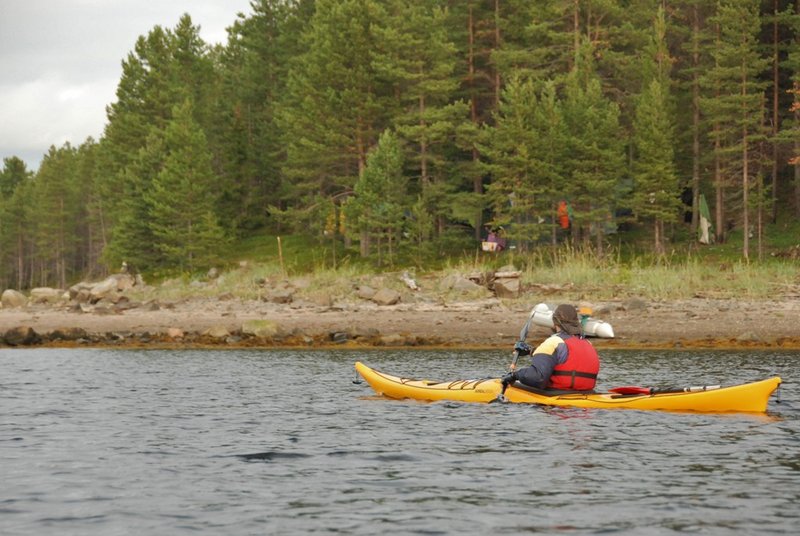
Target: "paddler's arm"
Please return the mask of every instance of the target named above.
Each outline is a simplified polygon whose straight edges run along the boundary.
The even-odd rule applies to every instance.
[[[561,337],[556,335],[552,335],[538,346],[534,351],[531,360],[531,365],[517,370],[515,374],[516,379],[529,386],[542,389],[546,388],[553,371],[557,364],[565,362],[567,357],[567,350],[566,345]]]

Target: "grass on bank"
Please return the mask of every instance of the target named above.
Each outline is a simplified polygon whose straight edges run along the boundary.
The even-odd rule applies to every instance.
[[[220,276],[212,286],[204,283],[204,274],[171,278],[158,285],[158,296],[168,299],[202,295],[215,296],[225,293],[245,299],[257,299],[288,278],[302,297],[312,300],[325,296],[337,299],[352,296],[356,285],[387,286],[403,290],[399,275],[405,271],[420,282],[423,293],[435,293],[439,298],[456,299],[437,284],[449,276],[491,272],[505,266],[513,266],[522,272],[523,301],[604,300],[637,297],[650,300],[684,299],[694,297],[745,299],[767,299],[800,293],[800,260],[771,255],[780,249],[770,243],[763,261],[757,261],[754,245],[750,263],[741,257],[741,236],[732,235],[726,244],[704,246],[688,241],[665,256],[656,258],[646,253],[635,253],[629,245],[612,242],[601,257],[591,249],[540,245],[527,252],[512,249],[498,254],[482,252],[472,237],[461,233],[436,250],[429,244],[427,250],[406,246],[391,257],[385,252],[379,262],[374,255],[368,259],[360,258],[357,249],[345,249],[339,242],[334,249],[332,242],[319,242],[307,236],[285,235],[258,235],[242,240],[228,255]],[[800,223],[776,235],[775,243],[792,246],[792,237],[800,236]]]

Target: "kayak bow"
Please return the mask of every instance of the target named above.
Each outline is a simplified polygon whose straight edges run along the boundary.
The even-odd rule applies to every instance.
[[[780,386],[781,380],[778,376],[759,381],[731,386],[710,388],[702,390],[623,394],[612,392],[603,393],[593,392],[554,392],[528,388],[518,383],[512,384],[505,392],[506,401],[514,403],[525,403],[554,406],[590,408],[615,408],[649,410],[709,412],[766,412],[770,395]],[[360,362],[355,362],[356,370],[378,394],[395,399],[412,399],[428,401],[450,400],[454,401],[487,403],[495,400],[502,389],[500,378],[473,379],[444,382],[398,377],[375,370]]]

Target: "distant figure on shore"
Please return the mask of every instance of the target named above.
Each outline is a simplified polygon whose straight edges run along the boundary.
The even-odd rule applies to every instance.
[[[487,243],[492,244],[496,244],[494,247],[490,246],[491,251],[503,251],[506,247],[506,239],[501,235],[502,227],[494,228],[489,231],[487,238]]]

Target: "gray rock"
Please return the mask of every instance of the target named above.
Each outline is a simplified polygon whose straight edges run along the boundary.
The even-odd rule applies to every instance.
[[[408,343],[407,338],[399,334],[390,334],[380,337],[380,345],[385,346],[404,346]]]
[[[371,327],[355,326],[349,330],[350,336],[354,339],[371,339],[380,336],[380,332],[377,328]]]
[[[65,291],[49,287],[40,287],[31,289],[30,294],[31,301],[34,303],[48,303],[50,304],[59,302],[62,298],[63,292]]]
[[[735,339],[739,342],[759,342],[762,340],[760,336],[753,332],[744,332]]]
[[[243,323],[241,330],[243,334],[253,336],[264,339],[270,339],[280,334],[280,327],[278,323],[270,320],[256,320],[248,320]]]
[[[229,331],[226,327],[222,326],[212,326],[206,330],[203,334],[212,338],[219,339],[225,339],[231,336]]]
[[[645,300],[638,298],[632,298],[623,301],[622,304],[623,309],[627,311],[643,311],[648,308],[648,304]]]
[[[42,339],[37,332],[28,326],[20,326],[11,329],[6,332],[3,338],[8,346],[25,346],[39,343]]]
[[[91,299],[91,288],[87,289],[80,289],[75,295],[72,299],[79,303],[89,303]]]
[[[80,282],[70,287],[67,292],[68,292],[70,300],[74,300],[84,302],[88,301],[89,297],[93,284],[86,282]],[[77,297],[80,295],[84,296],[82,300]]]
[[[324,307],[331,307],[333,304],[333,298],[330,294],[324,293],[313,294],[310,299],[313,304]]]
[[[476,292],[482,290],[483,288],[482,286],[468,279],[463,278],[459,277],[454,282],[451,288],[454,290],[462,292]]]
[[[371,287],[366,285],[360,285],[357,290],[357,296],[362,299],[367,300],[372,300],[375,295],[377,291]]]
[[[25,306],[27,303],[27,297],[20,292],[12,289],[6,289],[2,294],[0,301],[3,307],[8,308],[16,308]]]
[[[343,343],[347,342],[349,339],[348,333],[344,332],[335,332],[330,335],[331,339],[332,342],[340,344]]]
[[[117,281],[117,291],[124,291],[129,289],[136,285],[136,279],[129,274],[113,274],[115,275],[109,276]]]
[[[373,302],[379,305],[384,306],[394,305],[400,302],[401,296],[398,292],[391,289],[384,288],[376,292],[372,299]]]
[[[265,301],[268,301],[272,303],[285,304],[291,303],[293,300],[295,290],[291,288],[279,288],[274,290],[273,290],[265,297]]]
[[[95,303],[112,294],[117,292],[117,282],[115,278],[109,277],[103,281],[92,286],[90,292],[90,302]]]
[[[502,278],[494,280],[494,287],[495,293],[498,298],[507,298],[511,299],[519,297],[520,287],[520,282],[519,278]]]
[[[169,329],[168,327],[166,334],[169,338],[174,339],[180,339],[184,338],[184,331],[180,328],[174,327],[170,327]]]
[[[62,340],[63,341],[77,341],[88,338],[89,336],[85,329],[76,327],[72,327],[70,328],[65,328],[57,329],[49,333],[48,338],[52,341]]]

